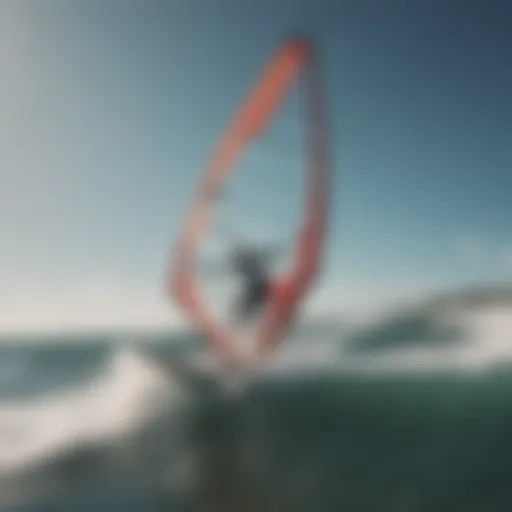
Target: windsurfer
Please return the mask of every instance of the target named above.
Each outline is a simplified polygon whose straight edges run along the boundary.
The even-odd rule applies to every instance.
[[[308,178],[303,222],[298,235],[291,268],[280,278],[271,276],[269,261],[265,253],[254,246],[235,246],[230,259],[230,268],[243,278],[243,292],[236,305],[235,318],[244,322],[256,314],[259,321],[256,334],[257,360],[263,362],[284,339],[304,297],[311,288],[320,269],[329,207],[330,173],[327,151],[327,136],[321,98],[321,90],[315,57],[307,41],[296,39],[287,42],[277,53],[254,90],[241,107],[217,148],[205,172],[205,176],[182,233],[179,237],[169,283],[169,290],[197,328],[212,345],[219,359],[228,365],[246,364],[240,359],[236,339],[239,333],[216,322],[207,305],[203,303],[198,284],[192,273],[199,245],[209,229],[214,207],[219,197],[218,193],[236,161],[249,142],[261,133],[274,115],[284,96],[299,72],[303,71],[308,135]]]

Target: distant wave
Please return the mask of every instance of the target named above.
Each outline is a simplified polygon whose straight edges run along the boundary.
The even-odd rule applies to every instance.
[[[422,305],[397,311],[374,322],[355,330],[343,340],[341,354],[344,368],[358,368],[362,370],[411,371],[425,370],[432,371],[447,369],[452,370],[473,371],[491,369],[494,365],[509,364],[512,360],[512,293],[500,289],[493,295],[490,290],[479,291],[475,290],[445,295],[426,302]]]

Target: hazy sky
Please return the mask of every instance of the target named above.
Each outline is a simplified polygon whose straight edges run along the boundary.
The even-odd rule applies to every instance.
[[[319,44],[323,58],[334,131],[333,146],[336,167],[335,206],[326,277],[318,288],[316,307],[330,309],[414,290],[486,280],[502,280],[512,275],[512,169],[512,99],[512,33],[512,10],[506,1],[429,1],[173,0],[41,0],[0,0],[0,327],[173,323],[175,316],[163,299],[162,280],[170,245],[200,170],[223,128],[268,57],[290,30],[310,33]],[[299,114],[291,101],[271,134],[247,157],[246,166],[262,171],[249,190],[278,206],[248,219],[273,237],[284,233],[292,214],[278,211],[297,197],[301,167]]]

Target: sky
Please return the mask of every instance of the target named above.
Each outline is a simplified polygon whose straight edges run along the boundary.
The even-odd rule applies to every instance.
[[[162,283],[170,250],[200,172],[226,124],[270,55],[290,32],[301,31],[316,40],[322,60],[332,129],[332,146],[335,180],[332,192],[334,201],[326,266],[311,302],[312,311],[331,312],[404,294],[488,281],[499,282],[512,278],[512,237],[510,230],[512,183],[512,104],[511,99],[512,9],[506,1],[398,0],[383,1],[219,0],[59,0],[0,0],[0,330],[107,325],[174,325],[182,319],[166,300]],[[234,217],[268,238],[289,237],[299,197],[302,164],[300,109],[293,97],[270,132],[243,161],[254,181],[240,182],[237,189],[255,201],[250,209],[233,199]]]

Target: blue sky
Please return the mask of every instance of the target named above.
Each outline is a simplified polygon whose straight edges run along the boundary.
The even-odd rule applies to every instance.
[[[500,281],[512,275],[512,239],[510,232],[512,181],[512,136],[511,9],[503,2],[358,1],[344,2],[290,0],[247,2],[231,0],[108,1],[88,0],[34,2],[6,0],[0,5],[0,277],[0,328],[110,324],[172,324],[177,318],[164,302],[161,283],[170,246],[202,166],[226,124],[269,55],[290,31],[301,30],[315,38],[322,52],[332,121],[335,170],[335,203],[327,269],[316,293],[316,308],[332,310],[406,292],[487,280]],[[293,98],[268,136],[246,158],[243,165],[258,178],[244,189],[266,191],[262,201],[274,201],[276,209],[246,219],[274,237],[287,232],[300,184],[300,118]]]

